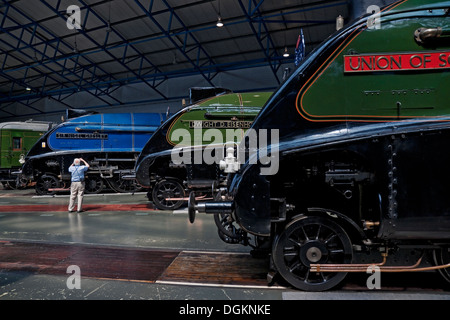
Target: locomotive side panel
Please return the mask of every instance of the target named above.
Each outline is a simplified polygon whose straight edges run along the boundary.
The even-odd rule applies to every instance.
[[[450,154],[443,146],[450,137],[450,132],[448,128],[436,131],[424,129],[375,137],[350,143],[336,143],[330,147],[322,148],[312,151],[296,152],[282,158],[278,175],[267,178],[270,182],[270,193],[265,193],[272,199],[285,198],[287,204],[294,208],[284,217],[279,216],[277,211],[271,213],[272,222],[282,218],[288,221],[297,214],[308,212],[309,208],[325,208],[340,212],[350,219],[362,230],[368,222],[375,223],[376,227],[371,228],[370,237],[374,239],[420,239],[425,240],[450,238],[450,200],[447,187],[450,176],[449,164]],[[251,223],[249,231],[260,232],[259,224]],[[243,191],[239,190],[236,200],[242,197],[246,198]],[[248,203],[240,201],[238,207],[249,207]],[[264,216],[260,209],[258,219]],[[238,215],[245,212],[241,208]]]
[[[448,197],[448,183],[450,179],[450,169],[448,165],[450,161],[450,153],[445,146],[450,136],[450,130],[445,129],[438,131],[406,133],[391,139],[390,148],[389,168],[388,173],[390,181],[386,202],[388,206],[387,217],[385,224],[389,224],[384,230],[384,237],[397,239],[450,239],[450,197]]]
[[[335,53],[330,55],[324,64],[304,84],[298,95],[297,108],[300,115],[310,121],[388,121],[411,118],[433,117],[450,113],[445,93],[449,70],[450,44],[448,40],[418,42],[413,35],[420,30],[429,30],[439,28],[450,31],[450,25],[444,8],[434,10],[419,10],[407,15],[385,14],[379,20],[379,28],[362,27],[353,31]],[[328,96],[323,92],[334,92]]]
[[[12,122],[0,124],[0,180],[10,187],[14,188],[23,186],[21,182],[12,172],[18,170],[21,166],[26,154],[51,126],[50,123],[33,122]]]

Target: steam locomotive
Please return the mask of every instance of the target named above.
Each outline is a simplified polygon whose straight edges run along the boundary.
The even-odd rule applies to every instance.
[[[297,289],[312,291],[328,290],[342,282],[348,272],[405,272],[437,270],[446,282],[450,282],[450,202],[448,182],[450,178],[450,106],[449,102],[450,68],[450,28],[449,23],[450,1],[401,0],[383,8],[379,15],[366,15],[336,33],[310,54],[271,97],[250,128],[260,141],[264,133],[269,144],[252,148],[251,136],[247,135],[241,143],[245,148],[245,161],[234,160],[240,166],[228,174],[226,187],[215,189],[215,201],[197,203],[195,193],[189,196],[189,216],[192,223],[198,211],[214,214],[221,238],[226,242],[253,246],[256,252],[265,252],[270,256],[269,279],[280,277]]]
[[[18,176],[12,173],[20,169],[25,156],[38,139],[45,133],[52,128],[53,124],[49,122],[30,121],[18,122],[8,122],[0,123],[0,182],[5,186],[12,188],[19,188],[26,185],[27,181],[18,179]]]
[[[90,168],[86,176],[86,193],[99,193],[107,186],[118,192],[131,192],[137,190],[135,181],[122,178],[130,174],[134,168],[135,162],[142,148],[159,126],[166,120],[167,114],[159,113],[121,113],[101,114],[89,112],[84,113],[79,110],[68,110],[67,115],[68,120],[55,127],[40,138],[27,154],[20,175],[24,179],[29,179],[36,182],[35,188],[38,195],[51,194],[69,187],[71,178],[67,168],[73,163],[73,159],[81,157],[90,163]]]
[[[212,187],[224,179],[219,169],[219,165],[214,162],[206,165],[203,161],[196,163],[193,158],[178,164],[174,159],[181,154],[192,156],[203,151],[208,141],[214,141],[217,147],[212,153],[227,142],[236,143],[240,142],[244,133],[250,126],[252,122],[270,96],[271,92],[232,93],[228,90],[217,88],[212,97],[205,98],[208,94],[207,90],[203,94],[200,87],[195,90],[191,90],[191,105],[179,111],[160,127],[152,136],[143,149],[137,162],[136,170],[136,178],[139,185],[149,189],[148,197],[156,207],[162,210],[175,210],[187,202],[189,190],[196,190],[198,199],[206,199],[211,196]],[[205,132],[215,132],[214,136],[206,137]],[[227,140],[226,134],[227,130],[234,134]],[[214,157],[220,157],[220,153],[210,155]]]

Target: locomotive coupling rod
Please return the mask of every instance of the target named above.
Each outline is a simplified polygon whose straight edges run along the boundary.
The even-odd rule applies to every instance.
[[[120,177],[124,180],[135,180],[136,178],[136,174],[129,174],[127,175],[123,175]]]
[[[189,199],[189,197],[178,197],[180,198],[168,197],[170,198],[165,198],[165,200],[182,201],[188,201]],[[195,197],[196,202],[197,201],[202,200],[213,200],[213,198],[207,198],[206,195],[201,196]]]
[[[418,259],[418,260],[414,265],[406,266],[384,266],[385,260],[379,264],[310,264],[310,272],[367,272],[368,268],[372,266],[377,267],[380,272],[414,272],[434,270],[443,269],[450,267],[450,263],[448,264],[436,266],[418,268],[422,260],[423,256]]]
[[[373,264],[310,264],[311,269],[310,270],[311,272],[345,272],[341,271],[344,269],[348,269],[359,270],[357,271],[352,271],[355,272],[364,272],[366,271],[368,267],[373,266],[381,267],[382,266],[386,263],[387,259],[387,254],[382,253],[383,259],[383,261],[379,263]],[[344,271],[348,273],[350,271]]]

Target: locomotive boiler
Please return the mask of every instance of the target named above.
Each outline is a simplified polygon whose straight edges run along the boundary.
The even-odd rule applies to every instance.
[[[216,147],[210,154],[212,158],[219,158],[219,152],[215,156],[214,151],[218,150],[228,142],[239,143],[243,135],[270,96],[271,92],[232,93],[225,91],[203,100],[202,90],[197,90],[196,96],[199,96],[199,100],[175,114],[155,132],[143,149],[136,165],[136,178],[139,184],[148,189],[148,197],[156,207],[162,210],[174,210],[186,203],[189,190],[196,190],[198,199],[204,199],[211,196],[212,187],[222,181],[224,175],[219,169],[219,163],[215,161],[206,164],[201,160],[196,163],[194,156],[197,152],[202,158],[204,148],[212,142]],[[177,156],[189,157],[188,161],[176,161]],[[206,132],[215,133],[207,137]],[[233,133],[228,138],[227,131]]]
[[[166,119],[166,114],[160,113],[109,113],[102,114],[92,113],[83,115],[79,112],[68,112],[68,120],[60,124],[48,132],[38,140],[28,153],[21,171],[21,177],[35,181],[37,194],[43,195],[67,188],[70,184],[70,175],[68,168],[75,158],[82,158],[89,162],[90,168],[86,176],[86,193],[99,193],[107,186],[118,192],[131,192],[136,190],[136,184],[134,180],[124,179],[123,177],[130,174],[134,168],[135,162],[144,145],[156,130]]]
[[[197,212],[214,213],[221,238],[228,243],[251,244],[256,250],[270,255],[269,276],[280,276],[292,286],[301,290],[320,291],[332,288],[342,282],[348,272],[406,272],[436,270],[450,283],[450,203],[448,183],[450,179],[450,150],[448,146],[450,135],[450,106],[449,101],[450,69],[450,1],[401,0],[383,8],[379,14],[362,17],[336,33],[310,54],[268,101],[251,126],[258,140],[263,134],[268,134],[265,150],[266,157],[262,159],[251,147],[251,136],[245,137],[241,144],[246,146],[246,160],[228,176],[227,187],[216,191],[216,200],[197,203],[194,193],[190,195],[189,214],[192,223]],[[275,170],[265,170],[270,164]]]
[[[0,182],[5,186],[12,188],[19,188],[26,185],[28,181],[19,179],[18,176],[13,174],[13,172],[20,170],[26,154],[32,147],[40,137],[52,128],[53,124],[49,122],[30,121],[18,122],[8,122],[0,123]]]

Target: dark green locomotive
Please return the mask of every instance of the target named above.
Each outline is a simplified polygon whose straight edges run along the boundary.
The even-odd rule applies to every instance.
[[[173,153],[196,153],[195,149],[201,151],[212,142],[217,146],[223,146],[227,141],[227,132],[234,133],[230,139],[234,143],[238,143],[272,93],[266,92],[233,93],[228,91],[224,91],[211,97],[195,101],[175,114],[158,129],[145,145],[137,161],[136,170],[136,178],[139,184],[148,189],[148,198],[152,200],[155,206],[162,210],[174,210],[186,203],[189,190],[196,190],[200,198],[211,197],[212,186],[222,180],[223,176],[219,169],[218,162],[205,165],[201,160],[198,164],[193,161],[178,163],[174,160]],[[211,131],[216,134],[206,137]]]
[[[404,272],[436,270],[450,283],[450,206],[448,182],[450,178],[450,152],[448,146],[450,138],[450,60],[450,1],[402,0],[383,8],[380,16],[365,16],[329,38],[309,56],[269,100],[250,128],[260,141],[264,133],[269,144],[255,153],[249,146],[245,163],[240,163],[240,168],[228,176],[228,187],[217,192],[216,201],[196,204],[192,194],[189,206],[190,219],[194,219],[196,210],[215,215],[221,238],[228,243],[250,244],[249,239],[254,240],[254,247],[270,255],[269,275],[279,275],[295,288],[314,291],[328,290],[339,284],[348,272]],[[258,156],[264,150],[265,159]],[[246,138],[244,144],[252,145]]]

